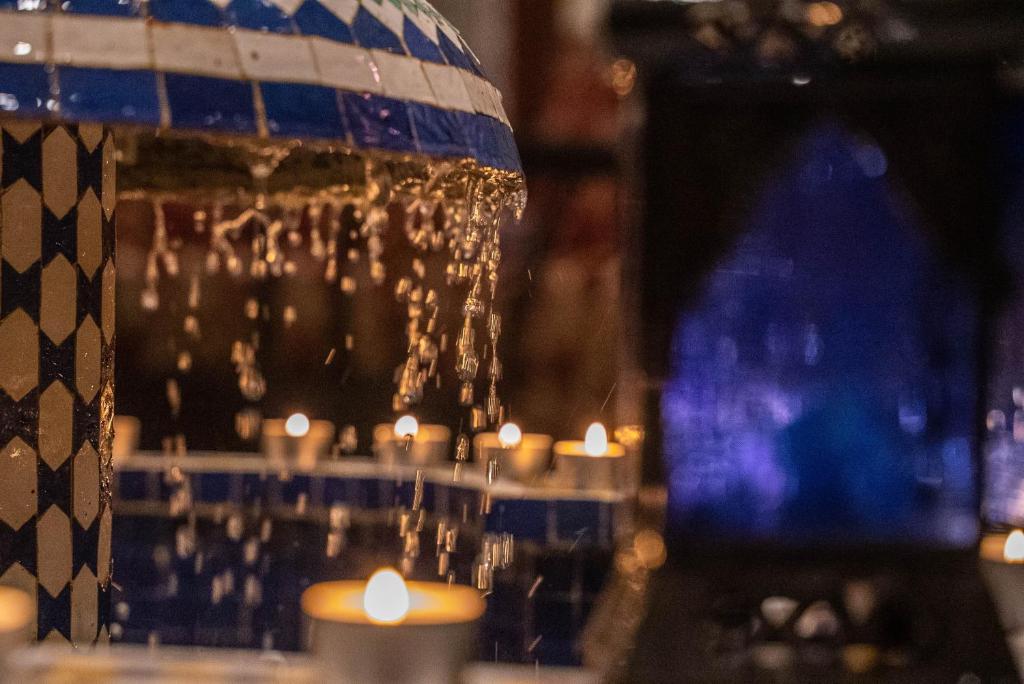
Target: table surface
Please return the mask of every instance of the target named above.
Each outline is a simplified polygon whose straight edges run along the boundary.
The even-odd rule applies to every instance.
[[[312,684],[324,681],[311,657],[270,651],[257,652],[240,650],[133,646],[120,645],[100,647],[91,651],[44,645],[25,648],[13,654],[7,674],[11,676],[10,681],[74,681],[86,684],[93,682],[173,682],[200,681],[211,684],[240,682],[294,684]],[[595,684],[600,680],[593,673],[577,668],[513,665],[489,663],[473,663],[464,671],[463,684],[538,684]]]

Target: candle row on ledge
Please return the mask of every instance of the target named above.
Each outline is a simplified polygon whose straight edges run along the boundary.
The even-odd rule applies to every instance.
[[[583,440],[555,441],[548,435],[523,432],[515,423],[505,423],[498,431],[478,434],[473,441],[474,460],[483,475],[490,481],[501,479],[533,485],[579,490],[630,490],[635,484],[640,435],[640,428],[623,428],[618,431],[629,439],[630,449],[618,442],[609,441],[605,427],[600,422],[590,425]],[[446,426],[420,423],[412,415],[404,415],[393,424],[378,424],[374,430],[373,449],[375,458],[383,465],[439,466],[449,462],[451,432]],[[289,466],[300,471],[309,471],[330,452],[334,426],[326,421],[311,421],[302,414],[296,414],[285,420],[264,420],[262,448],[268,459],[281,466]]]
[[[489,482],[499,479],[511,480],[530,485],[544,485],[567,489],[625,490],[633,487],[638,455],[639,437],[633,443],[638,449],[628,451],[622,444],[609,441],[605,427],[599,423],[592,423],[582,441],[555,441],[547,434],[524,433],[515,423],[505,423],[498,431],[478,434],[473,441],[474,461]],[[446,427],[438,425],[419,425],[413,416],[403,416],[393,425],[378,425],[374,433],[374,453],[381,463],[421,466],[441,465],[447,462],[451,435]],[[640,435],[639,429],[631,427],[630,434]]]
[[[550,435],[523,432],[515,423],[504,423],[497,432],[479,433],[472,441],[473,458],[480,472],[490,482],[500,479],[536,486],[547,486],[561,489],[631,491],[637,484],[642,430],[634,425],[616,429],[617,441],[610,441],[605,427],[599,422],[589,427],[583,440],[554,441]],[[261,451],[270,463],[284,471],[309,472],[331,455],[336,426],[327,420],[312,420],[298,412],[286,419],[265,419],[262,424]],[[381,464],[423,467],[440,466],[449,462],[452,434],[446,426],[420,423],[412,415],[404,415],[393,424],[377,424],[373,434],[373,455]],[[134,452],[138,441],[139,425],[135,418],[118,416],[116,420],[114,455],[115,466],[120,464]],[[469,460],[469,445],[458,447],[457,461]]]

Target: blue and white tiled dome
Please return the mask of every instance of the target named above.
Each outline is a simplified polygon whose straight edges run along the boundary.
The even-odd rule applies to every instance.
[[[457,31],[425,0],[63,0],[0,0],[0,114],[72,122],[88,121],[169,130],[264,138],[342,141],[356,149],[475,159],[480,165],[519,172],[519,159],[498,90],[489,82]]]

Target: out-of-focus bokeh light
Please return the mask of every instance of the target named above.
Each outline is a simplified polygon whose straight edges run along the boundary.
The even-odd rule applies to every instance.
[[[619,97],[625,97],[632,91],[635,86],[637,74],[637,67],[633,61],[626,59],[618,59],[611,64],[610,71],[610,82],[613,89]]]
[[[634,539],[634,549],[641,563],[647,568],[651,570],[661,567],[667,558],[666,546],[662,535],[655,530],[647,529],[637,533]]]
[[[833,2],[824,1],[812,3],[807,7],[806,12],[807,21],[812,25],[822,27],[835,25],[841,22],[843,17],[842,9],[838,5]]]

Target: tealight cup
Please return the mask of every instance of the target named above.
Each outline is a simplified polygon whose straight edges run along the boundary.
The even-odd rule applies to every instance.
[[[621,445],[611,443],[607,452],[599,455],[590,455],[583,449],[583,442],[575,441],[559,441],[554,444],[554,469],[549,479],[549,483],[556,487],[579,490],[619,490],[628,477],[625,452]]]
[[[380,424],[375,427],[373,448],[375,456],[380,463],[390,465],[403,465],[426,466],[443,464],[448,461],[449,445],[451,434],[450,428],[442,425],[415,424],[415,429],[404,430],[396,424]]]
[[[114,426],[114,437],[112,445],[112,463],[115,468],[120,468],[137,450],[140,436],[141,426],[139,419],[134,416],[116,415],[113,420]]]
[[[6,662],[10,655],[18,648],[29,643],[33,638],[33,625],[36,611],[33,599],[25,592],[14,587],[0,586],[0,682],[8,682]]]
[[[621,490],[628,478],[628,461],[624,447],[620,443],[608,442],[606,431],[600,423],[594,423],[588,430],[584,441],[571,440],[555,442],[554,447],[554,469],[549,478],[549,483],[555,487],[579,490]]]
[[[979,550],[981,571],[994,597],[994,602],[1005,630],[1009,633],[1024,630],[1024,564],[1024,531],[1016,530],[1009,533],[993,533],[984,535],[981,541]]]
[[[479,433],[474,439],[474,459],[482,472],[486,473],[490,461],[496,458],[498,478],[512,480],[527,484],[539,484],[551,468],[552,460],[551,452],[553,440],[549,435],[529,433],[522,434],[518,443],[508,444],[503,443],[497,432]]]
[[[305,591],[302,597],[302,607],[307,619],[309,648],[316,658],[326,681],[348,683],[385,682],[392,684],[450,684],[457,682],[461,671],[475,651],[477,622],[485,611],[485,602],[476,590],[467,586],[425,582],[407,582],[407,611],[383,616],[387,621],[373,620],[368,613],[367,588],[376,578],[369,581],[341,581],[316,584]],[[383,612],[389,612],[394,608],[392,596],[384,596]]]
[[[261,445],[264,456],[276,467],[283,469],[292,469],[302,472],[307,472],[313,469],[319,461],[326,458],[330,451],[335,430],[333,423],[323,420],[310,420],[301,414],[294,414],[287,419],[264,419],[262,426]]]

